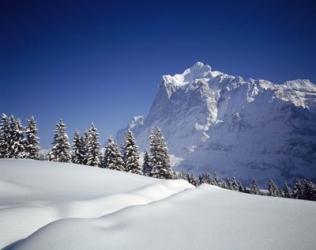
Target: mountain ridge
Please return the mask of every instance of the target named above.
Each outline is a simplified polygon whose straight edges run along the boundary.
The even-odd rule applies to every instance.
[[[290,181],[298,177],[316,178],[316,145],[316,85],[307,79],[300,79],[288,81],[281,84],[276,84],[266,80],[258,79],[245,79],[240,76],[234,76],[212,70],[211,66],[198,62],[180,74],[162,76],[158,91],[147,116],[141,119],[141,123],[134,122],[132,129],[134,132],[142,150],[146,148],[148,143],[147,138],[151,128],[157,126],[161,128],[165,135],[171,154],[181,159],[175,167],[178,170],[184,169],[198,173],[206,171],[215,171],[224,176],[230,176],[234,175],[245,180],[256,178],[263,182],[272,177],[280,181]],[[117,138],[120,142],[126,128],[118,132]]]

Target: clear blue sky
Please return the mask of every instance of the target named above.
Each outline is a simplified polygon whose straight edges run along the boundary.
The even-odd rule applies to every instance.
[[[67,125],[71,137],[75,129],[84,130],[93,121],[101,133],[102,145],[110,134],[115,135],[116,131],[125,126],[132,116],[147,113],[158,86],[162,74],[180,72],[197,61],[208,63],[215,69],[245,77],[262,78],[278,82],[282,82],[289,79],[308,78],[316,83],[316,1],[197,1],[105,1],[31,1],[2,0],[0,4],[0,112],[14,114],[24,120],[33,114],[38,121],[42,147],[48,148],[52,140],[54,127],[59,118],[63,118]]]

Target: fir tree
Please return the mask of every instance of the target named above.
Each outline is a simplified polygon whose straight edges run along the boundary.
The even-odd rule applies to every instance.
[[[287,183],[285,183],[284,186],[283,191],[284,197],[288,198],[292,198],[293,195],[292,192],[291,188],[289,187]]]
[[[316,184],[315,184],[312,182],[305,179],[301,179],[303,180],[297,180],[293,188],[293,196],[294,198],[310,200],[316,200]]]
[[[152,169],[151,175],[157,178],[170,179],[172,178],[172,174],[169,156],[168,151],[165,140],[159,128],[154,128],[156,129],[153,129],[149,138],[150,140],[150,153],[151,153],[150,157],[151,161]]]
[[[269,180],[268,185],[268,189],[270,197],[271,196],[276,196],[274,197],[280,196],[280,192],[277,186],[273,180]]]
[[[108,143],[105,149],[104,156],[102,162],[101,167],[110,169],[114,170],[125,171],[124,164],[119,148],[112,138],[108,138]]]
[[[151,176],[152,167],[151,166],[150,159],[147,151],[145,151],[143,161],[143,167],[142,165],[143,171],[143,175],[147,176]]]
[[[245,189],[243,185],[240,181],[237,181],[238,185],[238,191],[241,192],[245,192]]]
[[[191,173],[192,174],[187,173],[186,176],[186,180],[191,184],[195,186],[198,186],[198,182],[199,183],[195,176]]]
[[[31,117],[28,121],[28,123],[27,127],[25,131],[26,136],[25,145],[25,150],[28,158],[33,159],[39,159],[39,141],[38,132],[35,119],[33,118],[35,117]]]
[[[254,194],[260,194],[260,191],[255,180],[253,180],[250,186],[250,188],[249,193]]]
[[[128,130],[128,131],[125,138],[125,142],[123,146],[123,158],[125,167],[125,171],[137,174],[142,174],[142,169],[139,162],[139,156],[138,147],[136,144],[135,139],[131,130]]]
[[[93,123],[92,125],[91,123],[90,129],[89,127],[88,134],[86,148],[86,164],[90,166],[99,166],[100,164],[100,149],[99,136],[96,128]]]
[[[23,158],[26,156],[25,147],[24,133],[24,129],[22,126],[21,121],[13,116],[10,116],[9,121],[9,130],[8,151],[8,158]]]
[[[8,142],[10,137],[10,129],[9,118],[6,114],[2,114],[0,124],[0,158],[4,158],[8,157],[9,153],[9,146]]]
[[[87,152],[88,144],[89,132],[86,130],[83,135],[82,137],[83,143],[83,153],[84,151],[83,156],[84,154],[83,163],[81,164],[87,165]]]
[[[199,176],[199,185],[204,184],[211,184],[212,180],[211,181],[211,177],[208,173],[204,173],[200,175]]]
[[[85,154],[85,148],[84,141],[83,137],[81,137],[78,131],[76,131],[73,138],[72,155],[72,162],[78,164],[84,164]]]
[[[53,146],[49,154],[49,160],[51,161],[64,162],[68,162],[71,160],[70,147],[68,136],[66,132],[66,127],[62,120],[60,120],[56,125],[56,126],[53,143],[52,144]]]
[[[226,183],[227,189],[238,191],[239,189],[239,185],[235,177],[231,178],[227,178],[226,180]]]

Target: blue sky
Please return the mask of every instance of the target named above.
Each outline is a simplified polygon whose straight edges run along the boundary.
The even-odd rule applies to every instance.
[[[103,145],[109,135],[115,135],[116,131],[125,126],[132,116],[147,113],[156,91],[162,74],[178,73],[198,61],[207,63],[217,70],[246,77],[263,78],[280,83],[286,80],[300,78],[308,78],[316,83],[316,5],[314,1],[159,1],[25,1],[5,0],[0,2],[0,85],[0,112],[14,114],[24,120],[33,114],[38,121],[42,147],[48,148],[52,140],[54,127],[59,118],[63,118],[68,127],[70,138],[76,128],[82,131],[93,121],[99,130]]]

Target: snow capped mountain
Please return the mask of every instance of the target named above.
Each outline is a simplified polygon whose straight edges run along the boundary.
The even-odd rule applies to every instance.
[[[186,169],[197,173],[207,171],[211,172],[215,171],[222,176],[235,176],[244,180],[256,178],[259,182],[263,182],[272,177],[278,181],[290,181],[298,177],[316,178],[316,85],[308,80],[298,80],[288,81],[282,84],[275,84],[267,80],[245,79],[239,76],[233,76],[214,70],[208,65],[198,62],[180,74],[163,76],[158,92],[146,117],[135,117],[128,127],[133,130],[141,149],[147,148],[149,131],[156,126],[161,128],[166,138],[170,152],[178,159],[175,168],[179,170]],[[126,129],[118,132],[117,138],[120,142]]]

